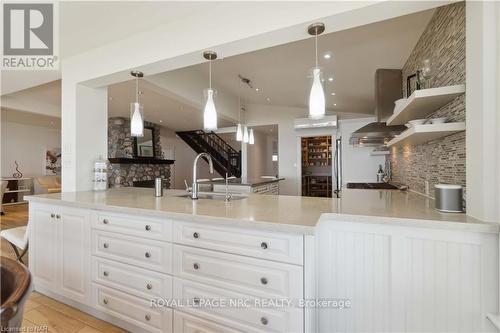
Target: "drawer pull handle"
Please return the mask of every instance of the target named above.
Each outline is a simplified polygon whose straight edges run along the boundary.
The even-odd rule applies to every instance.
[[[54,218],[55,216],[54,212],[53,214],[52,212],[50,215],[51,218]]]
[[[193,304],[195,305],[199,305],[200,303],[200,299],[198,297],[194,297],[193,300]]]
[[[151,290],[153,288],[152,284],[147,284],[147,286],[146,286],[148,290]]]
[[[196,240],[197,239],[199,238],[199,233],[195,232],[194,231],[193,236]]]
[[[103,274],[106,278],[109,274],[107,271],[104,271]]]
[[[146,252],[145,255],[146,258],[150,258],[151,257],[151,253],[150,252]]]
[[[151,317],[149,314],[146,314],[145,316],[145,320],[148,321],[150,321]]]
[[[194,263],[193,266],[194,269],[197,270],[199,269],[199,264],[198,263]]]
[[[104,304],[108,304],[108,300],[105,298],[104,297],[103,302]]]
[[[107,249],[108,247],[109,249],[109,244],[108,243],[104,243],[103,246],[103,247]]]
[[[268,319],[265,317],[261,317],[261,318],[260,320],[263,325],[267,325],[268,323]]]
[[[268,281],[267,278],[263,277],[260,279],[260,280],[263,285],[267,285]]]
[[[146,231],[150,231],[151,230],[151,226],[150,225],[146,225],[145,228]]]
[[[262,242],[261,244],[261,248],[263,249],[267,249],[268,248],[268,244],[266,242]]]
[[[108,224],[109,223],[108,219],[103,219],[103,224]]]

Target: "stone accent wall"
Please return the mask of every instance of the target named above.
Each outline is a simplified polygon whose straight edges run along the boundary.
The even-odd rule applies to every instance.
[[[165,179],[165,187],[170,188],[171,182],[171,165],[145,164],[111,164],[108,173],[109,187],[133,186],[134,181],[152,180],[157,177],[161,177]],[[116,157],[133,158],[133,147],[134,141],[130,134],[130,121],[128,118],[116,117],[108,118],[108,156],[111,158]],[[160,126],[146,121],[143,125],[155,128],[155,155],[160,159],[162,150],[160,136]]]
[[[437,87],[451,85],[462,84],[466,83],[465,72],[465,2],[458,3],[438,8],[412,52],[403,68],[403,92],[406,93],[406,77],[416,72],[424,59],[431,59],[435,74],[426,87]],[[391,163],[393,175],[393,181],[408,184],[411,190],[425,194],[425,181],[429,181],[430,195],[434,195],[433,189],[435,184],[439,183],[458,184],[466,187],[466,170],[465,131],[417,146],[393,148],[389,157]],[[461,95],[451,102],[430,115],[429,118],[448,117],[450,121],[465,121],[466,114],[465,105],[465,95]]]
[[[154,180],[156,177],[160,177],[165,180],[164,185],[165,188],[171,188],[171,172],[170,165],[135,164],[111,164],[110,170],[108,171],[109,187],[132,187],[134,181]]]
[[[130,119],[121,117],[112,117],[108,119],[108,156],[111,158],[117,157],[134,158],[133,149],[134,139],[130,134]],[[144,121],[144,127],[153,127],[155,135],[154,140],[156,143],[154,149],[156,158],[160,158],[162,152],[160,138],[160,126],[150,122]]]

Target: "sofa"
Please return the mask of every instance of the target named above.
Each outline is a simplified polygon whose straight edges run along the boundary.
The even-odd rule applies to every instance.
[[[2,206],[3,198],[4,194],[8,185],[8,182],[6,181],[1,181],[0,188],[0,213],[2,216],[4,212],[3,209],[3,204]]]
[[[34,178],[34,193],[37,194],[44,194],[57,193],[61,192],[61,181],[60,176],[37,176],[35,177]]]

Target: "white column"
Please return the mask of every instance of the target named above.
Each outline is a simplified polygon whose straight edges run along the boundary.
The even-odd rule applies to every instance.
[[[488,221],[497,221],[499,200],[498,191],[499,178],[498,173],[498,134],[497,121],[498,113],[497,106],[498,82],[498,39],[500,35],[497,29],[498,15],[498,5],[494,2],[483,2],[467,1],[466,6],[466,107],[467,115],[466,150],[467,213],[473,217]]]
[[[63,76],[62,85],[62,187],[63,192],[83,191],[92,189],[93,170],[93,161],[100,157],[107,158],[107,88],[91,88],[69,81],[65,81]]]

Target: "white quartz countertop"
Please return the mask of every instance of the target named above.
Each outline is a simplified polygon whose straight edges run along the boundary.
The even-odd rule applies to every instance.
[[[442,229],[449,229],[478,232],[498,233],[499,224],[480,221],[464,214],[452,213],[440,213],[434,209],[434,200],[412,192],[380,190],[369,190],[347,189],[343,191],[341,198],[317,198],[294,196],[249,194],[247,199],[226,202],[219,200],[201,199],[193,201],[189,198],[177,196],[186,193],[180,190],[166,190],[163,197],[155,198],[153,189],[137,188],[116,188],[101,192],[71,192],[30,196],[25,197],[28,201],[57,204],[80,208],[105,209],[121,213],[142,214],[203,222],[213,221],[230,225],[285,232],[312,234],[321,217],[321,223],[352,222],[385,224]]]

